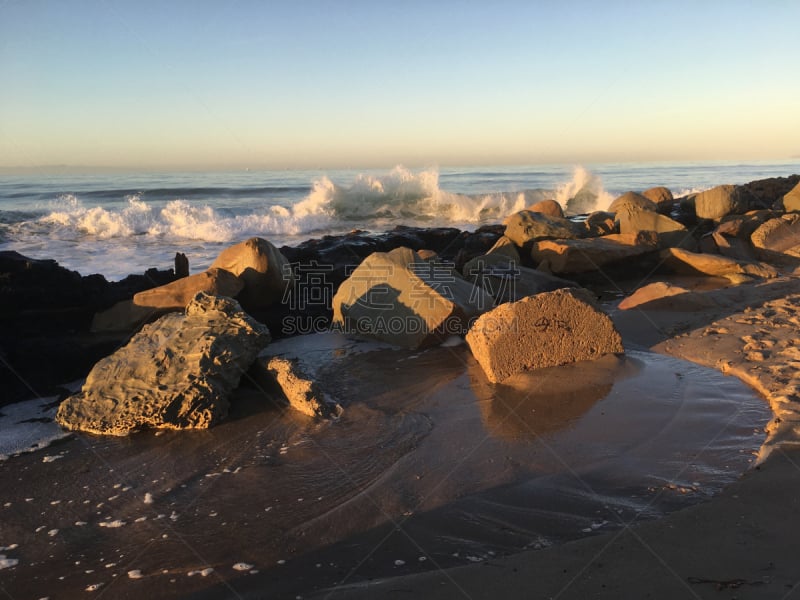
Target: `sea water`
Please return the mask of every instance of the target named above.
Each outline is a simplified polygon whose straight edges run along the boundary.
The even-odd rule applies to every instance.
[[[296,244],[308,238],[360,229],[378,233],[398,226],[450,226],[467,230],[502,221],[505,216],[542,199],[553,198],[563,204],[583,187],[597,195],[596,209],[603,210],[618,194],[664,185],[677,197],[725,183],[738,184],[761,178],[789,175],[800,172],[800,160],[737,163],[730,162],[561,165],[408,169],[400,166],[387,170],[189,172],[185,173],[88,173],[66,169],[16,174],[0,173],[0,250],[14,250],[33,258],[53,258],[66,267],[84,274],[99,273],[114,281],[152,267],[168,268],[176,252],[186,253],[193,273],[206,269],[223,248],[253,236],[265,237],[278,246]]]

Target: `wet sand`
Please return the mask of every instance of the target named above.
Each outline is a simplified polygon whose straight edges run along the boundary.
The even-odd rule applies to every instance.
[[[0,463],[1,519],[0,545],[13,549],[0,551],[20,564],[0,571],[0,586],[9,597],[73,598],[92,593],[114,597],[304,597],[336,587],[360,593],[358,586],[400,575],[400,581],[471,564],[485,565],[534,547],[557,553],[568,541],[615,531],[632,521],[654,519],[710,498],[751,465],[770,414],[763,402],[737,380],[685,362],[632,349],[624,359],[614,358],[516,376],[501,386],[490,386],[464,344],[414,353],[324,336],[273,343],[269,351],[299,354],[327,391],[345,405],[345,415],[337,422],[317,422],[278,407],[278,399],[248,383],[238,391],[229,421],[206,432],[142,432],[123,439],[79,436]]]

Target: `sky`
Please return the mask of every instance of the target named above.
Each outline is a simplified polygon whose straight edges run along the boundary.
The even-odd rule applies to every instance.
[[[137,168],[306,168],[470,165],[681,160],[784,159],[800,155],[799,0],[725,1],[544,1],[288,0],[234,1],[0,0],[0,166],[64,165]]]

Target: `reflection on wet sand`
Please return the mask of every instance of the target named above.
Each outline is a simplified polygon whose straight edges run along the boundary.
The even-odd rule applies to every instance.
[[[600,359],[516,374],[499,384],[490,383],[477,363],[472,361],[468,368],[471,388],[476,397],[486,429],[490,434],[510,441],[527,440],[558,431],[571,424],[588,411],[595,403],[608,395],[615,383],[634,374],[640,369],[633,360],[613,355],[608,355]]]

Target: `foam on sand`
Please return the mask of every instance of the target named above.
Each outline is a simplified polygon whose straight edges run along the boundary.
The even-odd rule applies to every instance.
[[[5,460],[14,455],[39,450],[48,446],[54,441],[70,436],[70,432],[65,432],[53,421],[58,405],[58,397],[47,397],[34,399],[0,407],[0,460]],[[51,462],[58,459],[60,455],[43,457],[43,462]]]

